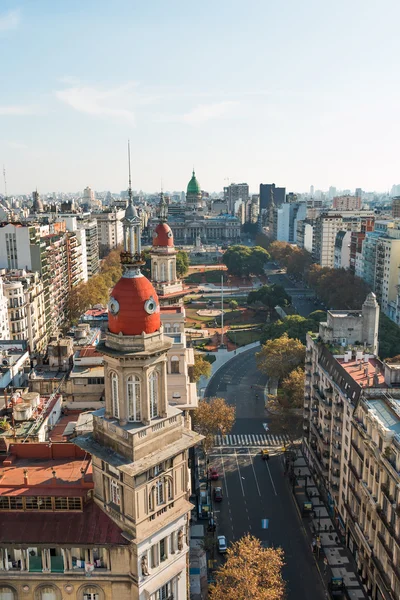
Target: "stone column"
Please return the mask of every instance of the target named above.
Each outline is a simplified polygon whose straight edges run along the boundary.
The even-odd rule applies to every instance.
[[[125,376],[124,371],[118,368],[118,390],[119,412],[119,422],[121,426],[126,425],[128,421],[127,420],[127,398]]]
[[[148,375],[149,377],[148,368],[144,368],[142,374],[141,399],[141,406],[142,422],[146,425],[150,423],[150,407],[149,388]]]

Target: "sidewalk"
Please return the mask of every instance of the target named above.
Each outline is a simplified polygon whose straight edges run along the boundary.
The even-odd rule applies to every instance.
[[[306,461],[300,449],[297,449],[297,459],[293,462],[294,472],[294,477],[289,475],[287,481],[291,485],[295,501],[301,515],[304,502],[312,502],[313,508],[313,517],[301,517],[304,528],[310,542],[310,552],[312,552],[313,540],[320,547],[319,558],[317,548],[314,556],[318,569],[326,587],[332,578],[343,578],[349,598],[353,600],[367,600],[368,598],[357,575],[357,568],[353,557],[349,549],[342,544],[340,533],[335,529],[335,525],[330,516],[312,477]],[[327,565],[324,564],[324,557],[327,557]]]

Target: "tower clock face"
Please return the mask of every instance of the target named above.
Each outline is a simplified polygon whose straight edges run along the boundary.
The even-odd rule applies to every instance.
[[[108,308],[110,313],[115,316],[119,311],[119,304],[117,300],[115,298],[111,297],[109,302],[108,304]]]
[[[148,314],[152,314],[156,311],[157,305],[155,300],[152,296],[145,302],[144,306],[145,310]]]
[[[172,238],[172,231],[168,231],[167,236],[169,237],[167,238]]]

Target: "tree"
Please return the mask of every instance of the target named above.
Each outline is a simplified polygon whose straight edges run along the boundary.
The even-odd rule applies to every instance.
[[[292,247],[292,252],[286,256],[285,260],[285,264],[288,274],[291,275],[303,277],[304,273],[308,272],[308,270],[312,263],[312,255],[307,251],[303,249],[296,247]]]
[[[369,286],[363,280],[356,276],[349,270],[344,269],[323,268],[318,265],[311,265],[308,270],[307,279],[309,286],[313,288],[320,299],[329,307],[333,309],[341,309],[356,310],[360,308],[370,290]]]
[[[279,338],[267,341],[262,347],[261,351],[256,354],[256,360],[259,370],[266,374],[271,378],[281,380],[285,377],[295,368],[304,362],[305,356],[305,346],[298,340],[289,338],[286,333]]]
[[[229,274],[239,276],[260,275],[264,273],[264,268],[265,264],[270,258],[269,253],[263,248],[256,246],[251,248],[241,245],[235,245],[229,247],[223,255],[223,263],[227,266]]]
[[[268,250],[272,258],[279,263],[285,266],[287,265],[287,261],[289,256],[295,251],[293,246],[286,242],[277,241],[273,241],[269,246]]]
[[[282,569],[284,565],[284,556],[282,548],[263,548],[259,539],[248,534],[230,546],[227,551],[227,559],[215,573],[216,582],[210,588],[209,595],[211,600],[283,600],[285,593],[285,585],[282,575]]]
[[[297,339],[304,343],[306,342],[306,335],[308,331],[317,332],[319,327],[318,322],[314,320],[297,315],[290,315],[281,320],[279,320],[273,323],[268,324],[263,327],[261,339],[263,343],[270,339],[274,339],[281,336],[286,332],[289,338]]]
[[[210,399],[204,399],[199,402],[198,406],[193,413],[193,423],[195,431],[204,436],[203,442],[203,448],[206,454],[214,444],[214,436],[218,434],[223,435],[227,435],[231,430],[235,421],[235,407],[228,405],[223,398],[212,398]]]
[[[316,323],[320,323],[324,321],[326,321],[327,315],[326,311],[321,310],[317,310],[310,313],[307,318],[316,322]]]
[[[378,337],[379,341],[379,354],[381,358],[386,359],[390,357],[397,357],[400,353],[400,328],[385,315],[381,311],[380,316]],[[393,358],[391,362],[395,362]]]
[[[176,267],[177,277],[181,278],[183,277],[187,274],[189,267],[190,262],[188,253],[182,250],[179,250],[176,256]]]
[[[284,287],[278,284],[274,284],[267,286],[263,286],[256,290],[249,293],[247,300],[248,304],[260,303],[271,309],[278,305],[281,306],[286,306],[290,304],[291,300],[290,296],[285,291]]]
[[[234,310],[238,308],[238,303],[237,301],[232,299],[231,301],[230,299],[229,305],[232,310]]]
[[[202,354],[198,353],[195,356],[195,363],[191,371],[191,378],[194,382],[198,382],[201,376],[206,376],[204,377],[209,378],[211,374],[211,364],[206,360]]]
[[[303,407],[304,399],[304,370],[300,366],[291,371],[282,381],[282,389],[284,393],[285,399],[288,405],[292,408],[299,408]]]

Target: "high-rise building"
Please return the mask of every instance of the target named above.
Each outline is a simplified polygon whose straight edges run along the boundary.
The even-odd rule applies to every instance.
[[[286,188],[282,188],[276,187],[274,183],[272,184],[260,184],[260,211],[265,211],[269,213],[272,204],[278,206],[285,202],[286,194]]]
[[[235,214],[235,207],[240,201],[245,204],[246,204],[249,199],[249,187],[247,183],[241,183],[239,184],[233,183],[228,186],[224,188],[224,199],[228,204],[228,209],[231,214]]]
[[[0,276],[0,340],[10,340],[9,324],[8,309],[8,303],[7,298],[4,293],[4,287],[3,280]]]
[[[342,211],[357,210],[361,210],[361,196],[351,196],[347,195],[345,196],[337,196],[333,198],[332,209]]]
[[[99,254],[100,258],[104,258],[111,250],[122,244],[123,240],[123,236],[122,219],[125,211],[111,207],[109,210],[93,214],[93,215],[97,222],[98,242]]]
[[[46,350],[48,339],[46,324],[45,301],[45,296],[43,282],[38,272],[27,272],[23,270],[16,270],[12,271],[6,271],[0,279],[4,285],[4,290],[8,303],[9,339],[16,340],[27,340],[30,353],[33,355],[37,353],[44,354]]]
[[[392,198],[392,217],[396,219],[399,218],[400,218],[400,196],[399,196]]]

